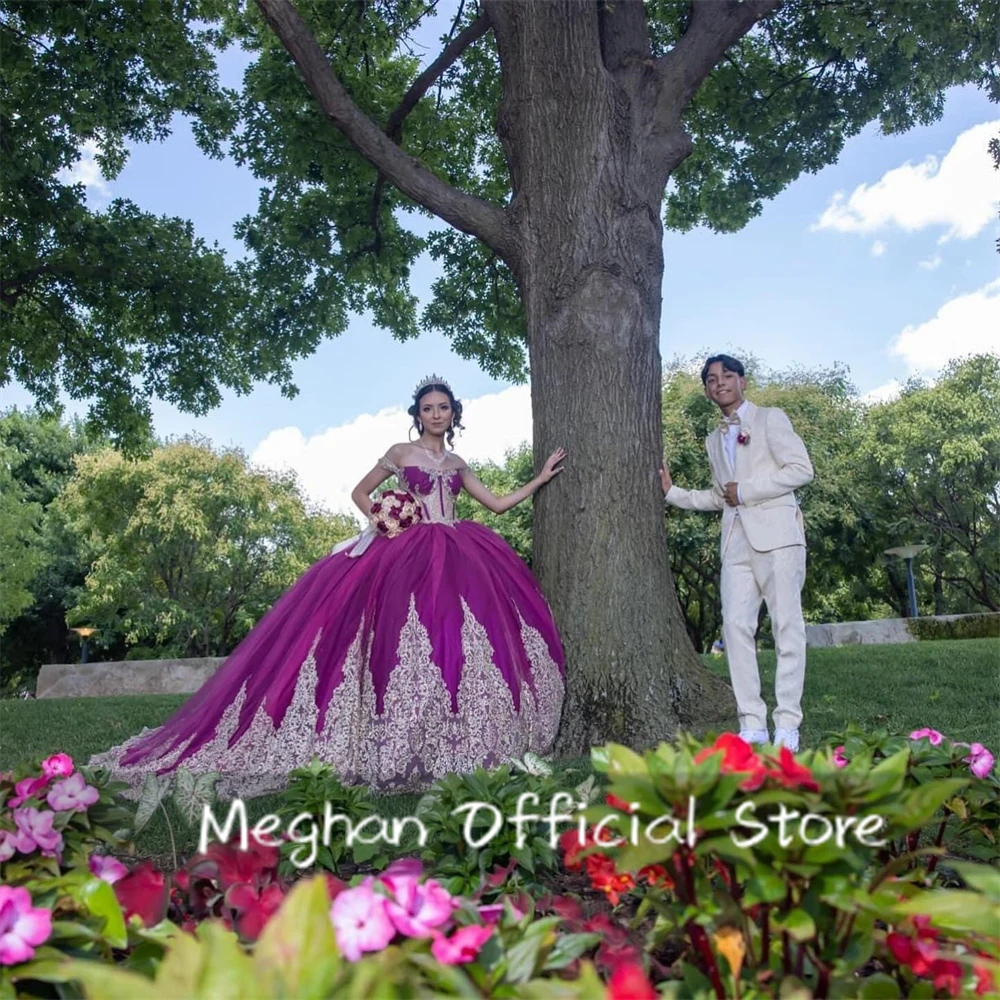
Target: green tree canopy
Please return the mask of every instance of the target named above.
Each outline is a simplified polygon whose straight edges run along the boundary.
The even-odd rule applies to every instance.
[[[76,533],[87,540],[92,565],[77,604],[68,613],[72,621],[99,627],[103,641],[121,634],[128,643],[172,648],[179,655],[219,655],[228,653],[272,604],[310,565],[358,530],[353,519],[308,510],[293,476],[254,469],[239,450],[215,450],[206,442],[194,438],[154,449],[148,458],[130,459],[111,449],[78,459],[77,473],[58,500]]]

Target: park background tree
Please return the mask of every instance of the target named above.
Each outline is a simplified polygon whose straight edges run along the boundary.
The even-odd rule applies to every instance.
[[[104,643],[120,636],[127,644],[160,647],[178,656],[226,655],[293,582],[313,563],[329,553],[336,543],[357,533],[357,523],[350,517],[311,510],[304,501],[294,475],[254,469],[239,449],[215,449],[207,441],[191,438],[155,448],[147,458],[128,459],[112,448],[82,457],[58,502],[77,536],[85,540],[90,568],[76,604],[67,613],[68,620],[97,627]]]
[[[736,230],[796,176],[834,161],[846,139],[874,120],[891,132],[937,118],[948,86],[973,82],[998,95],[995,55],[997,4],[951,0],[908,3],[751,0],[489,2],[461,7],[438,57],[422,73],[405,45],[432,7],[413,0],[371,5],[258,0],[258,8],[225,8],[221,40],[235,39],[257,55],[234,102],[239,128],[226,133],[222,114],[211,121],[231,141],[230,152],[265,183],[258,212],[238,227],[249,255],[234,268],[245,296],[243,335],[269,359],[308,349],[318,335],[339,333],[350,310],[369,309],[375,322],[406,338],[429,326],[450,332],[457,350],[499,377],[520,378],[530,369],[536,463],[559,445],[571,453],[566,472],[536,498],[533,564],[563,630],[571,672],[560,749],[574,753],[608,738],[641,745],[701,720],[726,696],[700,668],[674,597],[655,471],[660,452],[662,213],[670,226]],[[422,316],[408,285],[409,267],[427,249],[443,270]],[[426,221],[408,225],[407,213],[436,216],[453,228],[425,235]],[[213,6],[193,4],[185,9],[211,22]]]

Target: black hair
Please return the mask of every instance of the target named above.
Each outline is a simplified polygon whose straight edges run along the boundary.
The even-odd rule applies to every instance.
[[[715,363],[720,362],[724,370],[735,373],[742,378],[745,377],[745,372],[744,365],[737,359],[725,354],[718,354],[708,358],[705,362],[701,372],[701,379],[704,386],[707,382],[707,379],[710,367]]]
[[[453,415],[452,423],[446,433],[448,447],[453,447],[454,434],[456,429],[462,430],[464,427],[461,422],[462,412],[462,403],[457,400],[449,387],[439,383],[432,383],[422,387],[415,395],[413,404],[408,408],[407,412],[413,419],[413,425],[419,433],[423,433],[423,426],[419,419],[420,400],[427,394],[431,392],[439,392],[444,394],[448,397]]]

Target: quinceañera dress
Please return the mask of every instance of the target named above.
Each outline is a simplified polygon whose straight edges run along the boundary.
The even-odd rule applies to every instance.
[[[449,773],[494,766],[529,752],[546,753],[555,739],[564,695],[564,656],[552,615],[532,574],[505,541],[480,523],[455,520],[456,501],[463,484],[464,465],[435,470],[411,464],[399,469],[386,457],[379,461],[420,504],[422,519],[394,538],[366,532],[316,564],[275,604],[205,685],[164,724],[93,758],[90,763],[129,783],[135,796],[147,773],[166,773],[182,768],[195,773],[218,772],[220,795],[252,796],[283,788],[290,770],[308,763],[314,755],[329,763],[345,782],[363,783],[385,792],[420,788]]]

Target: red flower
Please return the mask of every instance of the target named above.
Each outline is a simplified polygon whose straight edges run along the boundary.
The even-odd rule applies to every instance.
[[[610,792],[606,797],[606,804],[611,807],[625,813],[630,813],[630,804],[625,802],[621,799]]]
[[[995,988],[993,973],[984,965],[979,965],[973,964],[973,971],[976,978],[976,995],[981,996],[985,994],[995,992]]]
[[[667,871],[662,865],[657,864],[653,864],[644,867],[637,872],[637,878],[645,879],[650,886],[667,889],[673,889],[673,883]]]
[[[743,790],[752,791],[761,787],[767,775],[764,763],[756,753],[751,745],[735,734],[723,733],[716,740],[714,744],[699,751],[694,758],[695,763],[700,763],[717,753],[722,752],[724,756],[720,768],[720,773],[745,773],[749,776],[739,785]]]
[[[811,791],[819,791],[819,786],[813,777],[810,770],[796,761],[792,752],[788,747],[782,746],[780,750],[780,757],[777,761],[773,758],[769,758],[768,777],[774,778],[778,783],[787,788],[800,788]]]
[[[952,996],[959,996],[962,991],[962,981],[963,971],[962,967],[958,962],[951,960],[938,959],[933,962],[929,972],[934,987],[945,991]]]
[[[168,888],[164,874],[153,866],[152,862],[144,861],[130,873],[113,884],[113,888],[127,920],[137,914],[145,926],[151,927],[159,923],[165,917],[168,901]]]
[[[887,935],[886,943],[893,956],[900,964],[908,966],[919,978],[927,975],[936,959],[937,953],[937,947],[933,942],[925,939],[915,939],[897,932],[892,932]]]
[[[224,844],[214,843],[209,845],[205,853],[192,858],[187,866],[192,877],[215,879],[223,891],[238,883],[260,881],[260,876],[275,874],[280,857],[278,848],[261,843],[253,837],[249,837],[247,851],[240,850],[237,840]]]
[[[658,1000],[658,995],[649,982],[641,966],[637,963],[622,963],[617,966],[608,983],[607,1000]]]
[[[580,869],[582,862],[579,855],[594,844],[589,830],[585,832],[582,843],[581,842],[578,829],[572,829],[564,832],[560,837],[560,847],[563,853],[563,865],[569,871],[575,871]]]
[[[246,883],[238,883],[229,887],[225,895],[225,905],[235,912],[235,928],[240,937],[247,941],[257,940],[271,916],[280,908],[286,892],[278,883],[270,883],[260,887]]]

